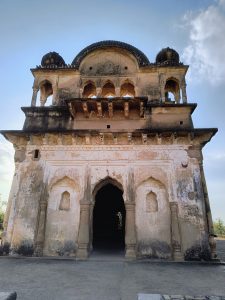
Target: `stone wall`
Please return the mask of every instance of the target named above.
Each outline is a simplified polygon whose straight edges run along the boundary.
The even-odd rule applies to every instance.
[[[34,160],[32,155],[36,146],[28,144],[25,159],[17,170],[18,182],[13,188],[12,194],[16,195],[10,210],[6,238],[10,242],[12,247],[17,249],[25,240],[34,246],[40,225],[38,221],[40,213],[40,202],[44,200],[48,203],[44,219],[45,223],[43,232],[44,255],[76,255],[79,241],[78,241],[80,221],[80,204],[84,201],[89,205],[90,217],[88,226],[90,231],[89,246],[90,250],[92,241],[92,211],[95,199],[95,187],[109,178],[122,187],[124,202],[135,205],[135,213],[131,220],[134,225],[136,240],[136,254],[143,257],[173,258],[176,246],[183,255],[191,256],[190,251],[198,249],[204,244],[208,248],[207,232],[204,205],[204,199],[201,184],[201,177],[198,162],[195,158],[190,158],[187,153],[188,146],[182,145],[131,145],[123,146],[91,145],[57,146],[43,145],[39,146],[40,156],[39,160]],[[171,206],[175,202],[177,206],[177,220],[171,210]],[[87,185],[91,192],[87,193]]]

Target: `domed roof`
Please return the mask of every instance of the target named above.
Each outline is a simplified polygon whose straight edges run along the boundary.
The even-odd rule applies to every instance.
[[[179,60],[179,55],[175,50],[168,47],[163,49],[157,54],[156,59],[156,63],[166,65],[179,65],[180,61]]]
[[[46,54],[42,57],[41,64],[42,67],[57,66],[57,67],[64,66],[65,66],[65,61],[63,59],[58,53],[54,52],[50,52]]]
[[[76,67],[77,68],[79,68],[81,61],[90,53],[98,49],[110,48],[111,47],[124,49],[131,53],[136,59],[138,63],[139,67],[146,66],[150,64],[149,60],[148,59],[145,55],[145,54],[135,47],[129,44],[122,42],[110,40],[104,40],[106,41],[102,41],[94,43],[88,46],[81,51],[74,59],[72,63],[72,65]]]

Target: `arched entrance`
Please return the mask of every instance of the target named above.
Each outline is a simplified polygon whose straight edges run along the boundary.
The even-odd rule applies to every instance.
[[[124,202],[122,195],[123,191],[112,183],[107,183],[100,188],[97,192],[95,196],[95,203],[93,211],[93,250],[106,250],[119,251],[124,250],[125,246],[125,222],[126,214]]]

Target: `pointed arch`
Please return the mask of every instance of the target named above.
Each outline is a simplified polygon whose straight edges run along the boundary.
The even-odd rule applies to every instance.
[[[100,189],[104,186],[108,184],[111,184],[115,186],[122,191],[123,194],[124,190],[122,184],[115,179],[111,178],[113,177],[108,176],[104,178],[99,181],[95,186],[92,193],[94,197],[95,197],[95,196]]]
[[[125,205],[123,197],[123,192],[121,184],[116,180],[110,177],[107,177],[102,180],[98,182],[94,189],[93,193],[94,197],[94,201],[93,210],[91,214],[93,219],[92,220],[93,227],[92,228],[92,244],[94,249],[104,249],[125,250],[125,233],[126,211]]]
[[[180,83],[178,79],[174,77],[168,77],[166,81],[164,90],[165,92],[165,97],[166,101],[168,101],[172,100],[178,102],[180,101]],[[172,98],[170,96],[171,94]]]
[[[44,106],[46,104],[47,100],[50,96],[53,96],[53,86],[51,82],[52,81],[50,81],[46,79],[46,80],[41,81],[39,84],[40,98],[40,102],[41,106]]]
[[[151,176],[149,177],[141,182],[140,182],[138,186],[145,185],[145,184],[149,185],[150,184],[154,186],[158,186],[157,187],[165,189],[165,186],[163,182],[159,180],[154,177]]]
[[[93,81],[89,81],[85,83],[83,91],[83,98],[88,98],[95,97],[97,96],[96,87],[95,83]]]
[[[104,85],[103,84],[102,91],[102,97],[115,97],[116,93],[115,92],[115,86],[113,82],[109,80],[108,79]]]
[[[135,97],[135,88],[134,84],[131,80],[127,79],[128,80],[125,80],[122,84],[120,88],[120,96],[123,97]]]
[[[51,182],[50,180],[49,186],[49,190],[51,190],[54,186],[59,185],[65,184],[65,186],[69,186],[68,185],[74,188],[78,187],[77,186],[76,182],[70,177],[66,175],[65,176],[59,177],[54,177]]]

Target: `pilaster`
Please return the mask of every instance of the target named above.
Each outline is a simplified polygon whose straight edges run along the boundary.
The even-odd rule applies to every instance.
[[[171,218],[171,237],[172,243],[173,259],[176,261],[181,261],[183,260],[183,256],[181,250],[181,240],[179,227],[178,214],[178,206],[177,202],[170,202]]]
[[[38,227],[35,244],[35,256],[43,256],[43,252],[45,236],[46,219],[47,207],[47,203],[46,199],[42,199],[40,203],[40,211],[39,216]]]
[[[80,204],[80,221],[78,237],[78,242],[77,259],[84,260],[88,258],[89,253],[89,249],[90,229],[90,203],[86,202]]]
[[[126,212],[126,229],[125,240],[126,250],[125,257],[128,259],[135,259],[136,257],[136,238],[135,219],[135,203],[133,202],[127,202],[126,204],[125,202]]]

